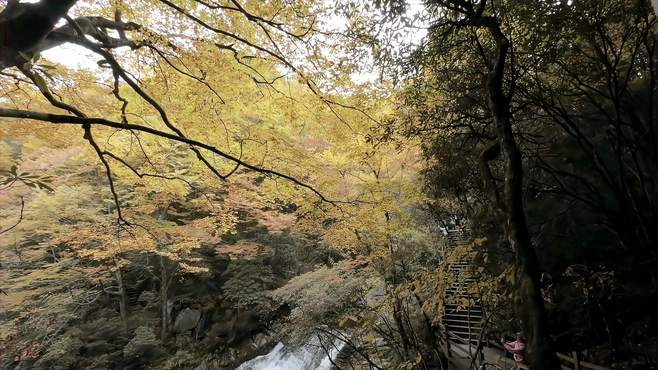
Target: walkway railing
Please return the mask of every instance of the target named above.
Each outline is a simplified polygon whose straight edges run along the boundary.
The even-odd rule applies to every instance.
[[[587,362],[580,360],[578,352],[573,351],[571,356],[560,353],[557,353],[558,358],[563,361],[567,362],[570,365],[562,365],[562,369],[567,370],[610,370],[610,368],[605,367]]]
[[[465,324],[469,326],[468,334],[469,338],[464,338],[457,333],[450,330],[450,324],[444,320],[442,327],[444,334],[445,350],[449,359],[457,367],[462,367],[466,369],[472,364],[477,366],[488,364],[499,369],[522,370],[529,370],[528,365],[518,363],[507,357],[507,351],[498,343],[486,339],[479,350],[473,340],[470,328],[481,330],[480,323],[473,322],[469,319]],[[563,370],[612,370],[609,368],[580,360],[578,353],[574,351],[569,355],[557,352]],[[448,230],[443,247],[444,256],[459,244],[467,242],[470,238],[470,230],[466,229]]]

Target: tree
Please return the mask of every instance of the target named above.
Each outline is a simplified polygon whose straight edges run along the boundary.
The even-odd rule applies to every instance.
[[[231,231],[235,223],[235,217],[230,210],[221,204],[204,197],[188,199],[176,197],[167,192],[157,193],[151,192],[143,198],[136,194],[131,195],[136,206],[124,208],[139,227],[130,230],[116,225],[116,233],[108,233],[113,227],[111,222],[80,223],[75,226],[76,232],[59,239],[59,243],[64,243],[70,248],[74,248],[80,257],[103,263],[114,274],[117,285],[117,290],[104,289],[107,293],[118,296],[122,321],[127,326],[127,297],[122,270],[132,263],[151,273],[159,283],[160,289],[161,323],[161,339],[164,343],[168,339],[170,322],[169,291],[174,280],[184,274],[201,274],[209,271],[195,250]],[[145,261],[139,255],[150,255],[156,259],[158,265],[152,265],[147,256]],[[185,208],[179,208],[184,201]]]
[[[533,146],[527,163],[533,173],[529,184],[535,199],[549,199],[552,205],[564,210],[576,206],[579,212],[566,216],[564,221],[577,219],[584,224],[582,230],[569,230],[570,234],[583,241],[592,237],[585,234],[605,236],[586,258],[591,269],[598,274],[612,273],[615,277],[608,287],[631,282],[644,286],[643,293],[625,299],[643,301],[632,314],[619,316],[613,321],[630,322],[645,319],[653,323],[655,314],[639,308],[656,301],[656,275],[658,268],[655,247],[658,239],[653,228],[658,210],[655,203],[656,173],[654,166],[656,155],[655,80],[655,18],[647,2],[610,1],[605,3],[583,2],[563,9],[559,14],[562,19],[554,22],[561,30],[546,48],[544,63],[524,68],[533,71],[533,75],[521,83],[520,99],[533,108],[532,116],[543,140]],[[623,329],[608,324],[610,344],[616,353],[623,352]],[[616,304],[612,293],[601,293],[596,309],[609,315]],[[551,221],[543,221],[545,230],[551,228]]]
[[[293,44],[300,41],[311,47],[309,37],[318,32],[312,13],[318,10],[313,2],[301,2],[293,7],[275,3],[258,6],[246,6],[235,0],[225,5],[196,1],[185,7],[166,0],[145,2],[129,6],[121,1],[113,1],[99,15],[86,15],[98,11],[92,4],[75,1],[44,1],[32,5],[10,0],[0,15],[3,25],[3,74],[22,89],[36,89],[52,107],[71,114],[60,114],[27,110],[23,104],[1,109],[0,116],[60,124],[81,125],[86,140],[104,167],[115,202],[119,222],[125,223],[114,184],[111,160],[122,161],[117,156],[102,149],[95,135],[100,135],[103,127],[126,131],[132,135],[141,133],[184,144],[211,173],[223,181],[241,167],[270,176],[283,178],[326,199],[313,187],[289,175],[244,161],[239,154],[232,154],[229,147],[225,151],[216,144],[188,137],[172,120],[166,104],[156,95],[143,87],[134,72],[148,70],[140,66],[141,62],[163,63],[169,71],[193,80],[213,93],[210,105],[216,109],[224,103],[222,97],[211,83],[204,65],[192,63],[194,58],[185,58],[200,50],[205,53],[227,53],[242,73],[257,85],[281,93],[273,84],[282,77],[275,68],[259,70],[256,60],[271,59],[291,73],[296,74],[306,86],[323,104],[330,106],[333,102],[323,95],[303,70],[289,62],[300,49]],[[107,69],[112,76],[109,80],[99,75],[96,79],[108,85],[120,108],[111,115],[94,117],[85,112],[87,106],[75,96],[60,96],[52,80],[59,78],[72,84],[81,82],[52,66],[37,64],[41,52],[69,43],[86,49],[101,58],[100,66]],[[131,94],[148,106],[149,115],[156,114],[160,122],[157,127],[129,122],[136,116],[124,94]],[[156,31],[166,22],[174,22],[186,33],[202,35],[198,38],[185,35],[179,36]],[[162,14],[158,19],[137,16],[154,12]],[[75,3],[75,13],[83,15],[72,18],[67,14]],[[55,27],[60,18],[66,19],[67,25]],[[275,19],[264,17],[269,12],[275,12]],[[136,20],[127,22],[122,20],[126,15]],[[23,77],[7,71],[15,68]],[[209,19],[206,14],[224,15]],[[235,169],[222,170],[226,163]],[[225,163],[217,165],[214,156]],[[130,46],[131,52],[119,51]],[[111,36],[109,31],[115,31],[118,37]]]
[[[521,155],[516,161],[522,166],[524,180],[517,183],[517,204],[523,204],[527,228],[543,266],[554,276],[562,275],[569,265],[583,264],[603,273],[613,270],[620,280],[610,286],[626,281],[646,287],[640,299],[644,302],[654,301],[652,272],[639,273],[635,266],[653,264],[654,258],[643,245],[654,245],[643,225],[651,223],[655,196],[644,190],[652,189],[651,171],[654,121],[652,114],[654,55],[653,17],[645,2],[536,2],[532,4],[512,1],[491,2],[456,2],[437,2],[427,15],[432,25],[428,38],[410,61],[409,82],[404,88],[400,109],[402,119],[385,128],[384,136],[396,131],[411,137],[422,137],[425,157],[430,160],[424,176],[430,192],[443,209],[459,209],[471,219],[476,232],[496,239],[493,225],[509,224],[510,157],[500,141],[501,133],[491,106],[499,105],[509,113],[510,131]],[[494,16],[509,43],[501,79],[491,80],[501,49],[489,30],[488,16]],[[490,82],[496,82],[505,97],[494,105]],[[626,321],[655,316],[647,312]],[[618,264],[619,258],[628,259],[628,264]],[[622,235],[636,235],[623,242]],[[633,273],[620,266],[633,266]],[[542,271],[536,268],[535,277]]]
[[[522,154],[512,127],[512,108],[510,104],[514,96],[514,65],[508,66],[513,59],[513,45],[503,29],[497,11],[486,1],[437,1],[431,5],[439,16],[432,24],[433,31],[430,37],[435,37],[437,43],[446,40],[452,32],[472,33],[478,41],[475,46],[481,46],[478,38],[487,36],[487,45],[491,47],[489,54],[483,50],[480,54],[487,69],[481,87],[481,96],[486,98],[486,108],[492,120],[494,141],[481,155],[482,175],[496,211],[500,213],[504,221],[505,234],[516,255],[515,267],[516,279],[515,299],[518,303],[518,314],[522,319],[528,340],[528,355],[530,364],[536,369],[555,369],[559,368],[548,330],[548,323],[540,287],[539,279],[541,271],[528,228],[523,197],[524,172],[522,160]],[[498,194],[488,162],[502,155],[505,169],[504,190],[502,195]],[[508,72],[512,76],[508,86],[506,82]]]

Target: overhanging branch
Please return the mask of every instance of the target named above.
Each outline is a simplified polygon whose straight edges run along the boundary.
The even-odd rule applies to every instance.
[[[58,124],[65,124],[99,126],[110,127],[123,130],[130,130],[139,131],[166,139],[186,144],[198,149],[203,149],[247,169],[266,175],[281,178],[291,182],[314,193],[323,201],[333,204],[340,203],[326,198],[321,192],[310,185],[303,182],[292,176],[273,170],[254,165],[246,162],[209,144],[186,137],[181,136],[149,127],[130,123],[123,123],[95,117],[80,117],[69,115],[51,114],[49,113],[14,109],[0,108],[0,117],[27,119]]]
[[[0,230],[0,235],[1,235],[13,229],[21,223],[23,219],[24,211],[24,205],[25,205],[23,196],[22,198],[21,196],[21,206],[19,218],[14,225],[3,230]]]

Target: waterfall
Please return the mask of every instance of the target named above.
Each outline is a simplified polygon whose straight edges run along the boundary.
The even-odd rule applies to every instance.
[[[306,344],[294,349],[286,346],[280,342],[266,355],[259,356],[246,362],[239,366],[236,370],[330,370],[332,366],[331,362],[338,354],[345,344],[342,342],[338,342],[332,345],[328,355],[320,345],[317,339],[315,339]]]

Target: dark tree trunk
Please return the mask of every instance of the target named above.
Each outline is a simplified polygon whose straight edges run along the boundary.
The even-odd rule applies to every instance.
[[[168,292],[171,279],[168,273],[166,263],[164,257],[160,256],[160,265],[161,269],[160,284],[160,293],[161,315],[161,341],[163,344],[167,342],[169,335],[169,325],[170,319],[169,315],[168,298]]]
[[[410,351],[411,343],[406,329],[404,323],[403,316],[403,312],[402,304],[399,298],[393,290],[392,294],[394,295],[394,305],[393,316],[401,339],[402,345],[404,352],[405,360],[410,359]]]
[[[514,136],[511,124],[511,114],[508,97],[504,93],[503,79],[509,47],[509,42],[501,30],[496,18],[487,18],[486,26],[495,40],[497,49],[496,59],[488,75],[487,86],[488,104],[494,120],[503,159],[505,163],[505,182],[504,193],[499,202],[504,214],[506,236],[515,253],[515,275],[514,304],[517,315],[521,318],[528,341],[528,350],[527,357],[533,370],[559,370],[560,366],[554,351],[548,328],[548,322],[539,282],[540,272],[539,264],[527,226],[523,197],[523,170],[522,155]]]
[[[37,3],[21,3],[17,0],[9,0],[6,6],[0,13],[0,69],[13,66],[19,66],[26,62],[34,53],[34,49],[53,29],[56,23],[67,14],[69,9],[74,5],[77,0],[42,0]]]
[[[117,280],[119,301],[120,314],[123,327],[124,331],[128,332],[128,327],[127,318],[128,314],[127,307],[127,293],[125,285],[123,281],[122,273],[121,269],[117,267],[117,271],[115,272],[115,276]]]

